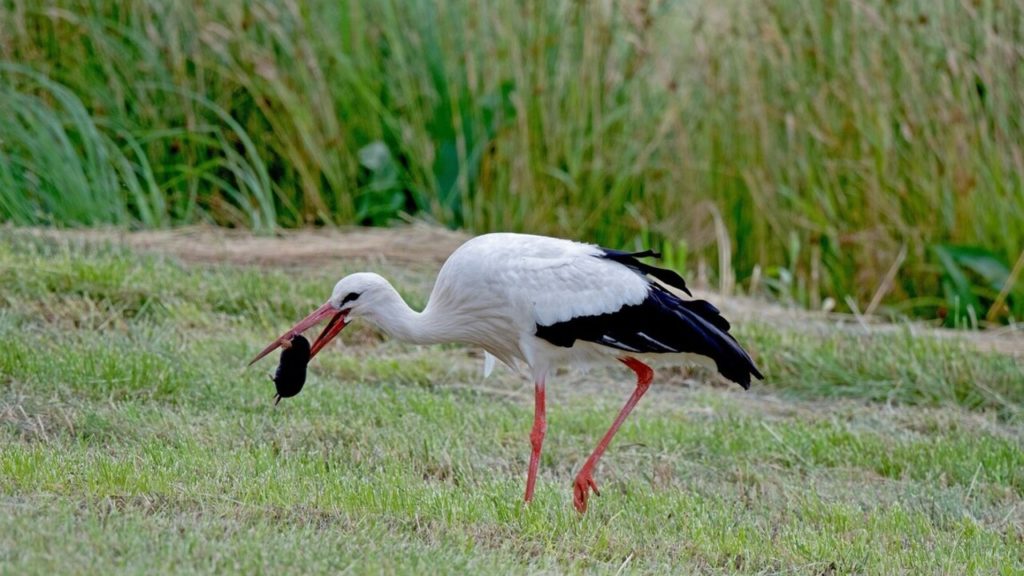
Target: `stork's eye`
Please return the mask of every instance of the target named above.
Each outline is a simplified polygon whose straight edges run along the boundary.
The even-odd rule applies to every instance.
[[[360,293],[348,293],[342,300],[340,306],[344,306],[348,302],[354,301],[360,297]]]

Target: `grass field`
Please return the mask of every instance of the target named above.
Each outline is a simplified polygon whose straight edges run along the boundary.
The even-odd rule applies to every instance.
[[[768,379],[747,393],[696,370],[665,368],[604,459],[596,478],[603,491],[582,518],[572,508],[569,482],[632,388],[628,370],[561,373],[549,383],[549,428],[535,505],[521,506],[532,412],[531,387],[505,369],[483,380],[478,353],[459,347],[416,348],[384,341],[370,328],[354,326],[313,364],[307,390],[273,408],[269,361],[248,370],[243,365],[262,345],[325,298],[336,277],[367,266],[392,277],[411,301],[422,305],[432,280],[433,268],[348,260],[308,268],[199,264],[113,247],[75,245],[0,228],[0,496],[0,572],[8,574],[190,572],[281,573],[445,573],[1019,574],[1024,572],[1024,383],[1020,356],[978,351],[969,341],[907,328],[874,332],[747,320],[737,334],[754,352]]]

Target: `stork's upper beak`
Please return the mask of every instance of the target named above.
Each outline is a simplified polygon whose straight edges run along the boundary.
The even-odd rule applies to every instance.
[[[310,360],[346,326],[347,311],[339,311],[328,301],[295,325],[265,348],[250,361],[249,366],[281,346],[283,342],[290,341],[292,337],[305,331],[327,318],[331,318],[328,323],[312,345],[310,352]]]

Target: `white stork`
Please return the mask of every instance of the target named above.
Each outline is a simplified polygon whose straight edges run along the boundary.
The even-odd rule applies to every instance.
[[[713,363],[722,375],[748,389],[752,376],[763,378],[747,353],[729,333],[729,324],[707,300],[686,300],[667,290],[666,285],[690,294],[683,279],[675,272],[647,265],[637,258],[657,255],[651,252],[627,253],[562,239],[510,233],[495,233],[472,238],[457,249],[443,265],[424,311],[413,311],[388,281],[375,273],[354,273],[338,281],[329,300],[259,353],[254,362],[326,318],[330,320],[312,346],[310,358],[324,348],[350,321],[366,319],[391,337],[417,344],[456,342],[480,347],[513,368],[521,361],[528,366],[535,385],[535,416],[530,438],[532,448],[525,494],[528,503],[533,497],[539,458],[546,429],[545,384],[549,373],[557,364],[615,358],[637,373],[637,387],[574,480],[574,506],[585,513],[590,489],[599,494],[593,475],[595,466],[622,423],[647,390],[653,378],[653,370],[644,362],[659,355]]]

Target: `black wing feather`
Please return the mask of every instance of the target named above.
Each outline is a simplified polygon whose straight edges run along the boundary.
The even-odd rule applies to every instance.
[[[615,312],[590,316],[583,316],[546,326],[537,326],[536,335],[556,346],[570,347],[578,340],[592,342],[633,353],[694,353],[711,358],[722,375],[748,389],[752,375],[760,379],[764,378],[747,353],[728,332],[730,326],[715,306],[704,300],[686,301],[655,284],[651,284],[649,296],[640,304],[624,306]]]
[[[670,269],[660,268],[641,262],[637,258],[650,257],[660,258],[660,254],[649,249],[644,251],[632,253],[604,248],[600,248],[604,254],[604,258],[620,263],[642,274],[651,276],[692,296],[686,285],[685,280],[676,272]]]
[[[696,300],[692,301],[683,301],[685,305],[689,307],[703,319],[711,323],[721,331],[728,332],[731,327],[730,323],[721,315],[719,309],[709,302],[705,300]]]

